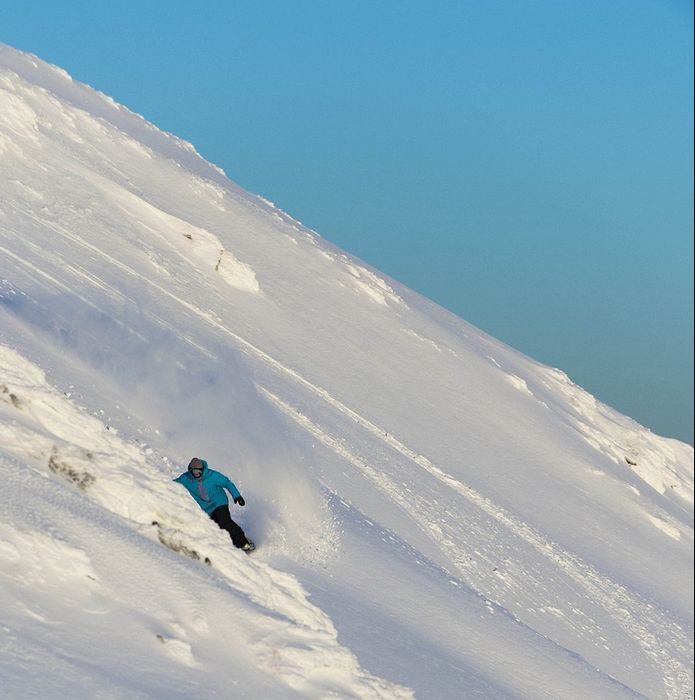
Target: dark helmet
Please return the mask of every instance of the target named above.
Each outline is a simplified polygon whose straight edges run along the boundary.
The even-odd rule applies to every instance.
[[[204,469],[204,465],[202,461],[198,457],[194,457],[190,462],[188,466],[188,471],[193,474],[195,472],[199,472],[200,475]]]

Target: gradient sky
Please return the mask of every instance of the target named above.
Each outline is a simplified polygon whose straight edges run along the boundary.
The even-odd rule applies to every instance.
[[[488,0],[484,1],[304,0],[64,2],[20,0],[0,4],[0,41],[54,63],[165,129],[187,140],[238,184],[267,198],[323,236],[526,354],[562,370],[594,395],[658,433],[693,442],[693,8],[686,0]]]

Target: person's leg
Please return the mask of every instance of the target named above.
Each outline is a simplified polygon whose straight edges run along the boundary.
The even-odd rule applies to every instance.
[[[222,529],[226,530],[229,534],[234,544],[237,548],[241,548],[247,543],[247,539],[241,527],[232,520],[229,510],[228,505],[223,505],[213,511],[210,516],[218,525]]]

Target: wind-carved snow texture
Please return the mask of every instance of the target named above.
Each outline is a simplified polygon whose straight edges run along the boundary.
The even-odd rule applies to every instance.
[[[255,273],[251,267],[235,258],[233,254],[225,249],[219,239],[212,233],[160,210],[124,189],[107,188],[105,192],[106,196],[130,218],[136,220],[142,228],[159,239],[178,253],[182,261],[196,264],[196,272],[202,276],[210,275],[214,272],[232,287],[248,292],[257,293],[260,289]],[[168,268],[156,263],[156,253],[151,252],[151,259],[154,266],[166,274],[170,274]],[[136,241],[141,240],[141,236],[136,235]],[[167,235],[162,235],[160,231],[165,231]]]
[[[692,698],[693,447],[655,435],[591,397],[561,371],[538,364],[330,245],[269,202],[237,187],[190,146],[36,58],[0,46],[0,469],[1,687],[8,698],[83,697],[136,698],[499,698]],[[238,551],[173,480],[195,454],[230,476],[244,492],[247,507],[232,506],[233,516],[260,545],[250,557]]]
[[[347,264],[346,267],[349,273],[354,277],[356,287],[364,293],[369,298],[382,305],[388,305],[390,302],[403,307],[408,308],[403,301],[384,280],[379,277],[372,272],[363,267],[352,264]]]
[[[627,420],[615,411],[597,401],[594,397],[575,385],[564,373],[558,370],[547,370],[545,383],[567,397],[567,404],[575,415],[578,428],[589,444],[607,455],[618,464],[625,465],[633,471],[648,485],[661,494],[692,507],[693,503],[693,473],[679,468],[679,455],[682,445],[674,440],[669,443],[650,433],[633,421]],[[605,440],[612,433],[611,428],[617,423],[624,429],[619,442]]]

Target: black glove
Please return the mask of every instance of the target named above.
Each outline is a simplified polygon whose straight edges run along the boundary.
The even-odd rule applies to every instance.
[[[243,497],[241,496],[237,496],[239,497],[234,498],[234,502],[240,506],[242,506],[242,508],[245,504],[245,501]]]

